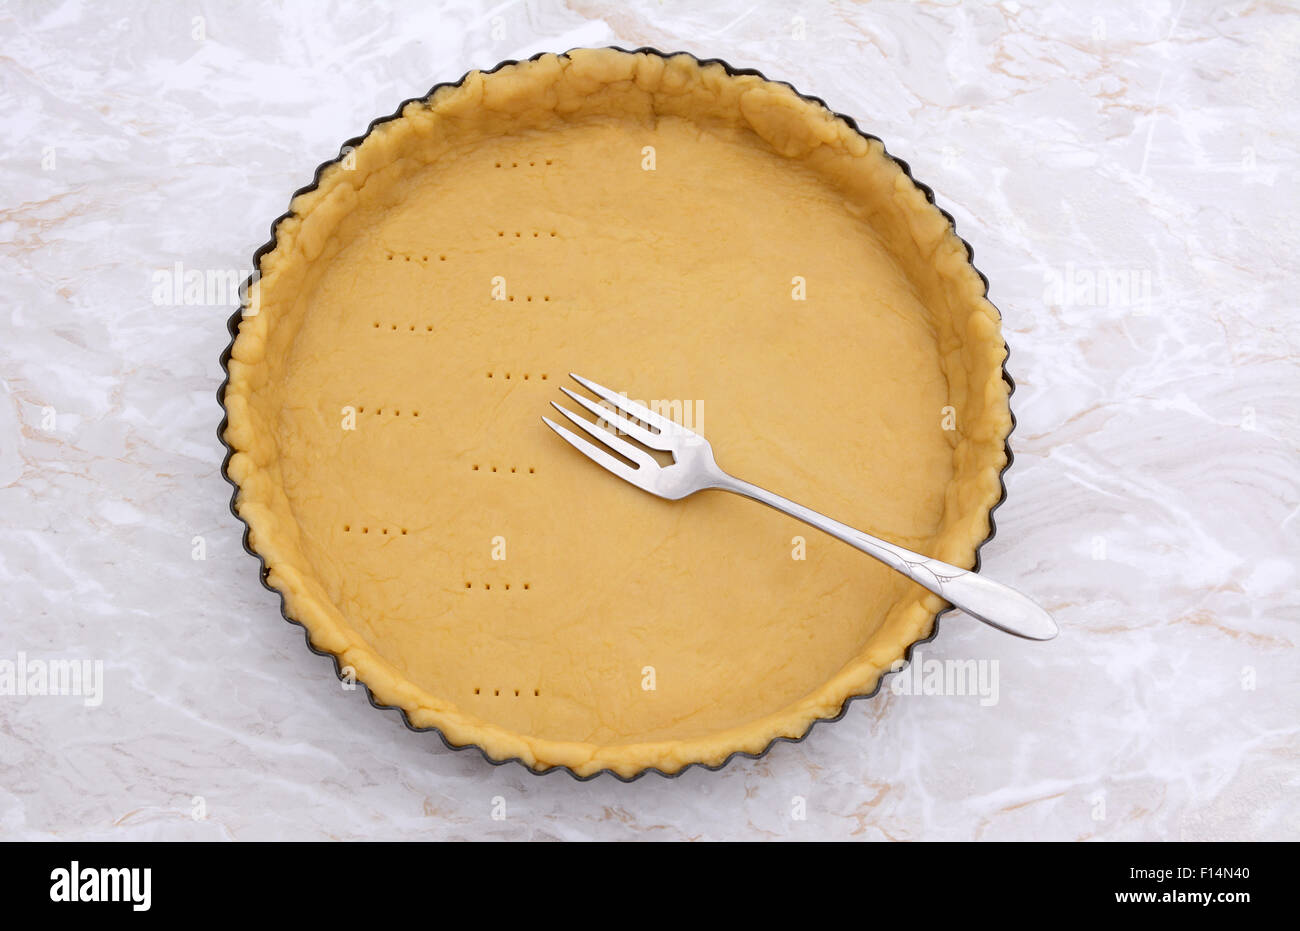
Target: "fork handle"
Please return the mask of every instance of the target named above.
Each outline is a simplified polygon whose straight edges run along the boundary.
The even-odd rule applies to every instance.
[[[911,551],[858,530],[767,490],[724,473],[722,479],[711,486],[756,500],[833,536],[889,566],[978,620],[1011,634],[1033,640],[1050,640],[1058,634],[1057,625],[1046,611],[1023,593],[981,575]]]

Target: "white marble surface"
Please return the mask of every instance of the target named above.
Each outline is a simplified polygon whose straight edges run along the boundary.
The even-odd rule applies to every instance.
[[[102,704],[74,696],[0,695],[0,838],[453,838],[1247,839],[1300,837],[1300,673],[1297,664],[1300,399],[1296,209],[1300,202],[1300,12],[1284,3],[1071,4],[572,2],[397,4],[386,13],[310,3],[64,2],[5,3],[0,23],[0,661],[83,659],[103,662]],[[882,696],[761,761],[627,785],[489,767],[475,754],[454,754],[342,689],[258,584],[218,471],[216,392],[227,305],[155,303],[156,269],[240,270],[296,187],[375,116],[467,69],[542,51],[608,44],[684,49],[758,68],[828,102],[886,140],[956,217],[1005,315],[1019,424],[999,537],[984,551],[988,570],[1041,596],[1065,629],[1052,645],[1025,644],[954,616],[926,657],[998,661],[999,702],[986,708],[974,696]],[[796,795],[806,800],[806,820],[791,817]]]

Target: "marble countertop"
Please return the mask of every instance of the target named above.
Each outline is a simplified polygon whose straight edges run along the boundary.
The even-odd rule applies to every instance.
[[[7,3],[0,14],[0,625],[0,839],[620,838],[625,839],[1294,839],[1300,836],[1300,576],[1300,329],[1297,324],[1300,185],[1300,10],[1266,3],[867,3],[525,2],[367,5],[240,2],[62,2]],[[762,70],[854,116],[930,185],[972,245],[1005,319],[1019,424],[998,537],[983,551],[987,570],[1040,596],[1064,628],[1051,645],[1022,643],[956,615],[922,652],[927,661],[976,660],[997,673],[998,697],[883,693],[798,745],[780,745],[765,759],[628,784],[489,767],[476,753],[452,753],[342,688],[258,583],[219,471],[217,390],[229,299],[160,294],[181,270],[242,274],[293,190],[374,117],[466,70],[543,51],[610,44],[682,49]],[[16,695],[15,673],[73,659],[86,674],[80,695]]]

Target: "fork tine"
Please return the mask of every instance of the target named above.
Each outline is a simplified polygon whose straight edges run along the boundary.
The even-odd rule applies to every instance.
[[[639,487],[645,487],[638,477],[638,470],[632,468],[603,450],[550,419],[542,416],[544,423],[569,444],[612,473]]]
[[[637,462],[641,467],[658,468],[658,463],[648,454],[596,424],[581,417],[554,402],[550,402],[553,408],[592,437],[626,458]]]
[[[670,435],[689,437],[697,437],[698,435],[679,424],[652,411],[648,408],[583,377],[571,372],[569,376],[593,393],[604,399],[628,415],[649,424]]]
[[[657,449],[670,450],[671,445],[662,433],[654,433],[628,419],[618,411],[607,408],[560,385],[560,391],[593,414],[647,446]]]
[[[655,470],[661,467],[651,455],[624,439],[617,437],[612,431],[587,420],[554,402],[550,402],[552,407],[573,424],[589,435],[599,443],[604,445],[614,452],[638,464],[641,469]]]

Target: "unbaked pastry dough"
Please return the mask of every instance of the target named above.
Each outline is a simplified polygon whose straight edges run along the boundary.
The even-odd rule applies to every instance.
[[[681,57],[596,50],[545,56],[445,87],[374,129],[348,160],[330,165],[280,224],[234,341],[225,400],[238,510],[291,618],[413,724],[539,769],[565,765],[580,775],[719,763],[734,751],[761,752],[777,736],[798,737],[853,696],[868,692],[908,645],[928,635],[942,600],[842,543],[748,500],[717,492],[664,502],[605,473],[550,433],[540,419],[573,370],[644,400],[678,401],[727,469],[864,530],[966,568],[988,533],[1011,423],[998,315],[950,224],[876,141],[786,87]]]

